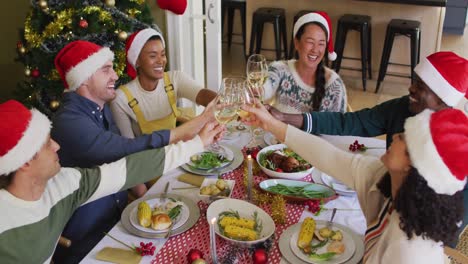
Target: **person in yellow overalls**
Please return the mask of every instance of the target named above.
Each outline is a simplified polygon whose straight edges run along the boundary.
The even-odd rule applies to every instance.
[[[126,42],[127,60],[127,73],[133,80],[119,87],[116,98],[112,101],[110,105],[113,116],[122,136],[133,138],[140,135],[151,133],[156,130],[171,129],[175,127],[177,119],[180,115],[176,102],[178,98],[185,98],[200,105],[207,106],[209,102],[216,97],[216,92],[205,88],[196,82],[188,75],[180,71],[164,71],[167,61],[165,50],[165,42],[162,34],[151,28],[146,28],[131,35]],[[133,188],[133,194],[139,197],[147,191],[146,186],[141,185]],[[209,120],[203,115],[213,115],[212,111],[206,111],[201,115],[187,122],[201,122],[201,120]]]

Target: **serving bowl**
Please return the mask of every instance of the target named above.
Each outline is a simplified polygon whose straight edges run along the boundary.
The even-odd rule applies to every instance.
[[[265,155],[268,151],[275,150],[281,150],[286,148],[288,147],[284,144],[275,144],[277,145],[273,145],[266,147],[259,151],[256,158],[257,162],[264,173],[273,178],[277,178],[294,180],[298,180],[303,178],[310,174],[313,171],[314,167],[312,167],[306,170],[297,172],[280,172],[271,170],[263,166],[260,162],[260,156]]]
[[[317,200],[325,203],[338,197],[336,191],[328,186],[322,184],[318,184],[314,183],[301,181],[280,179],[268,179],[260,182],[259,187],[263,190],[270,193],[282,195],[284,198],[290,201],[295,201],[300,202],[308,200]],[[280,184],[289,188],[304,187],[304,190],[318,192],[323,193],[323,197],[318,198],[312,198],[306,197],[296,194],[295,195],[290,193],[287,194],[283,193],[279,193],[275,191],[269,190],[269,188]]]
[[[267,214],[264,210],[257,206],[245,201],[237,199],[226,198],[211,203],[207,210],[206,216],[208,223],[214,218],[216,218],[216,222],[218,222],[221,213],[230,211],[237,212],[241,218],[253,219],[253,214],[257,213],[258,224],[261,224],[262,228],[258,237],[258,239],[250,241],[243,241],[230,238],[222,234],[218,224],[215,224],[215,231],[217,235],[230,242],[236,245],[243,247],[250,247],[259,243],[263,242],[272,236],[275,231],[275,224],[271,216]]]

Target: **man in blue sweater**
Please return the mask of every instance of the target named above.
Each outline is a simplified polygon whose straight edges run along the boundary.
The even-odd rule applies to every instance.
[[[55,64],[66,88],[61,106],[53,119],[52,138],[60,144],[61,148],[58,152],[62,166],[88,168],[115,161],[130,154],[148,149],[159,148],[183,140],[191,140],[207,122],[214,120],[213,114],[208,111],[192,120],[174,129],[158,131],[132,139],[122,137],[113,119],[107,103],[116,97],[115,84],[118,77],[113,68],[112,62],[115,54],[109,49],[86,41],[74,41],[63,48],[57,55],[55,59]],[[63,235],[72,241],[72,246],[68,248],[58,247],[53,259],[57,263],[77,263],[98,243],[105,233],[120,220],[120,216],[127,203],[127,191],[120,191],[87,204],[79,208],[71,218],[64,230]],[[155,172],[154,177],[160,176]]]

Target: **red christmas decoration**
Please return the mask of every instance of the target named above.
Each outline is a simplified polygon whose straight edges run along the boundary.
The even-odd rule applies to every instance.
[[[23,47],[23,43],[20,41],[18,41],[17,44],[17,49],[21,49],[19,48]]]
[[[40,76],[40,72],[37,68],[35,69],[31,72],[31,76],[34,78],[38,78]]]
[[[203,252],[197,249],[191,249],[188,254],[187,257],[188,262],[191,263],[198,259],[202,259],[203,257]]]
[[[259,248],[255,250],[252,256],[253,263],[256,264],[266,264],[268,260],[268,257],[266,252],[265,249],[261,248]]]
[[[157,3],[160,8],[166,10],[168,10],[178,15],[182,15],[185,11],[187,6],[187,0],[157,0]]]
[[[81,19],[79,22],[79,27],[83,28],[87,28],[88,27],[88,23],[85,19]]]

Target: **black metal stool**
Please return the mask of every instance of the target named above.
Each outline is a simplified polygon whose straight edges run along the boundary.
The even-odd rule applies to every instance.
[[[421,34],[419,21],[396,19],[392,19],[389,23],[387,27],[386,34],[382,56],[380,66],[378,79],[376,88],[375,93],[377,93],[379,89],[381,83],[384,79],[385,75],[388,75],[400,77],[410,77],[413,83],[414,79],[414,70],[415,66],[419,63],[420,53],[420,45],[421,41],[420,34]],[[402,35],[410,38],[411,52],[411,65],[393,63],[389,62],[390,55],[392,50],[394,39],[398,35]],[[403,66],[411,66],[411,74],[410,76],[399,74],[387,73],[388,64],[391,64]]]
[[[246,18],[246,1],[244,0],[223,0],[222,3],[222,27],[224,30],[224,25],[225,15],[227,11],[228,17],[228,47],[230,48],[232,43],[233,27],[234,13],[236,9],[239,10],[241,18],[242,29],[242,33],[244,49],[245,51],[245,46]]]
[[[339,18],[337,31],[335,41],[335,51],[337,55],[337,59],[333,62],[332,67],[338,74],[340,68],[351,70],[358,70],[362,72],[362,81],[364,92],[366,89],[367,71],[368,73],[369,79],[372,79],[371,58],[372,49],[371,48],[372,37],[371,32],[372,31],[371,24],[371,17],[363,15],[345,14]],[[361,58],[343,57],[343,53],[348,30],[354,30],[360,32]],[[342,59],[346,59],[361,60],[361,69],[359,69],[348,67],[341,67]]]
[[[297,13],[296,14],[293,19],[293,28],[292,32],[295,33],[293,32],[294,28],[294,24],[298,21],[297,20],[304,15],[315,11],[313,10],[302,10]],[[294,37],[296,36],[292,35],[290,43],[289,58],[290,59],[296,58],[295,57],[295,52]]]
[[[288,55],[286,31],[286,27],[285,10],[282,8],[259,8],[253,14],[251,35],[249,53],[253,54],[254,43],[256,39],[256,49],[255,53],[260,53],[263,33],[263,28],[265,23],[272,23],[273,25],[275,37],[275,41],[276,59],[279,60],[281,59],[281,37],[282,37],[285,59]]]

